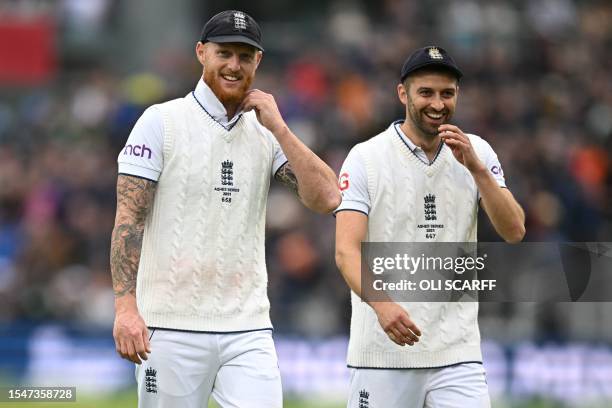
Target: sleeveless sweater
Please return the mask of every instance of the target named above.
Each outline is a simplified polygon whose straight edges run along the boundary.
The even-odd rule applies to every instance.
[[[137,301],[139,310],[148,326],[184,330],[215,332],[232,332],[271,328],[264,247],[265,217],[275,139],[258,122],[254,112],[245,113],[229,131],[210,117],[191,95],[160,104],[164,124],[163,167],[152,208],[146,221],[137,280]]]
[[[443,145],[432,165],[425,164],[408,148],[392,125],[384,132],[357,146],[365,162],[371,206],[368,222],[367,242],[476,242],[478,193],[475,183],[469,171],[454,158],[450,148]],[[478,302],[403,302],[399,304],[408,311],[415,324],[423,331],[420,341],[413,346],[400,347],[391,341],[381,327],[373,309],[352,292],[352,308],[351,331],[348,354],[348,365],[353,367],[372,368],[416,368],[439,367],[465,362],[481,362],[480,337],[477,320]],[[431,217],[426,204],[435,200],[435,217]],[[478,155],[478,144],[473,142]],[[474,141],[478,136],[468,135]]]

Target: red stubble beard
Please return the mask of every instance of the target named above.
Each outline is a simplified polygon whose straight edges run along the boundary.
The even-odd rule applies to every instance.
[[[220,83],[224,80],[219,72],[210,71],[205,69],[204,72],[204,80],[219,100],[226,108],[231,107],[236,107],[241,104],[244,99],[246,93],[250,88],[253,81],[253,76],[249,76],[244,74],[238,74],[241,78],[241,84],[235,88],[231,89],[225,87]]]

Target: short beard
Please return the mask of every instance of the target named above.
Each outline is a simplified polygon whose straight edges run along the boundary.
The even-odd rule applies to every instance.
[[[438,129],[433,129],[429,126],[424,123],[421,113],[417,111],[412,102],[410,98],[408,98],[408,105],[407,103],[409,117],[414,125],[426,139],[431,140],[435,139],[439,133]],[[450,118],[450,114],[449,113],[444,123],[447,123]]]
[[[421,115],[416,110],[413,103],[409,99],[408,104],[408,110],[409,116],[411,120],[414,125],[427,140],[433,140],[438,134],[437,128],[434,132],[426,126],[422,119]]]
[[[245,82],[242,87],[232,92],[228,92],[222,87],[220,85],[215,72],[204,70],[204,80],[205,82],[213,92],[225,108],[229,110],[228,107],[234,108],[240,105],[244,99],[246,93],[249,89],[253,81],[253,77],[245,77]]]

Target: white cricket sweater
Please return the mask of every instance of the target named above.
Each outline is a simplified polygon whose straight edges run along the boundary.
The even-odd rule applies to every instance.
[[[161,104],[164,132],[163,155],[164,168],[159,179],[153,206],[146,221],[137,281],[137,301],[139,310],[148,326],[185,330],[216,332],[230,332],[271,328],[264,247],[266,205],[276,141],[258,122],[254,112],[245,113],[229,131],[211,118],[191,95]]]
[[[391,125],[386,131],[355,147],[364,158],[368,182],[368,190],[372,204],[369,216],[366,242],[475,242],[477,234],[477,216],[478,194],[476,185],[469,171],[454,158],[449,147],[443,146],[434,162],[428,166],[413,154]],[[477,322],[478,306],[477,302],[424,302],[400,303],[408,312],[422,332],[421,340],[413,346],[401,347],[392,342],[382,329],[372,308],[352,292],[352,309],[351,332],[348,353],[348,365],[355,367],[390,368],[413,368],[440,367],[463,362],[482,361],[480,346],[480,336]],[[436,221],[426,221],[424,198],[430,194],[436,197]],[[475,135],[469,135],[478,154],[483,141]],[[435,225],[435,237],[428,236],[426,224]]]

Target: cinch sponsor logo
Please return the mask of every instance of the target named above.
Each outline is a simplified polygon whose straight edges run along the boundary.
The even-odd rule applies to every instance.
[[[129,144],[125,146],[123,155],[131,155],[135,156],[144,157],[145,156],[145,152],[148,152],[148,159],[151,159],[152,153],[151,149],[147,148],[145,144],[133,146]]]

